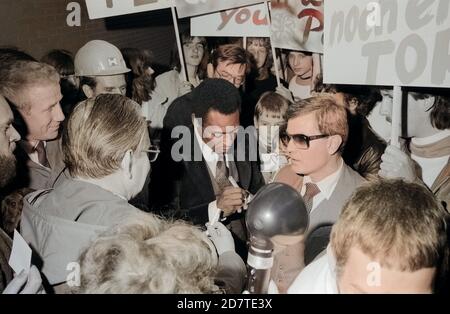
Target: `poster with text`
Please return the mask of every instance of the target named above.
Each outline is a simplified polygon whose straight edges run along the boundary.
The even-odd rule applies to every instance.
[[[410,0],[406,1],[388,0],[371,1],[367,0],[340,0],[338,1],[326,1],[325,9],[324,78],[325,83],[412,86],[437,87],[450,87],[450,0]]]
[[[199,15],[209,13],[250,5],[260,3],[265,0],[176,0],[177,13],[180,18]]]
[[[252,37],[270,37],[270,32],[268,22],[267,11],[265,8],[265,3],[252,6],[237,8],[191,18],[191,36],[198,36],[223,37],[241,37],[245,36]]]
[[[172,3],[172,0],[86,0],[86,4],[88,13],[90,19],[95,19],[128,14],[149,11],[161,9],[170,7]]]
[[[323,12],[324,0],[271,0],[271,12],[272,22],[271,26],[272,42],[275,47],[280,48],[303,51],[323,53],[323,33],[324,23]],[[332,1],[328,0],[327,4],[331,2],[340,3],[340,1]]]

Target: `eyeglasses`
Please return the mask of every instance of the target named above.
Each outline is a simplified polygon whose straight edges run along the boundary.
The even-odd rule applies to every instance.
[[[245,79],[245,75],[243,76],[236,76],[236,77],[230,74],[225,72],[224,73],[220,73],[217,69],[216,72],[218,74],[219,78],[221,78],[233,83],[235,85],[242,85]]]
[[[158,147],[156,146],[151,146],[150,149],[146,150],[142,150],[142,152],[146,152],[148,155],[149,161],[152,162],[156,161],[157,157],[158,158],[160,151]]]
[[[309,149],[311,141],[323,138],[329,137],[330,135],[325,134],[319,135],[307,136],[303,134],[298,134],[290,135],[283,131],[280,135],[280,139],[283,144],[283,145],[287,146],[290,142],[292,139],[294,142],[294,144],[297,149],[305,149],[303,150]]]
[[[231,136],[229,135],[234,135],[238,133],[239,127],[237,127],[231,130],[226,132],[216,131],[212,131],[208,132],[207,129],[204,131],[204,135],[210,136],[216,138],[221,138],[226,135]],[[227,129],[228,131],[228,128]]]

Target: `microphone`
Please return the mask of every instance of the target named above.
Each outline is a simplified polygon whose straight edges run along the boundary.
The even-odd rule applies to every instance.
[[[261,188],[249,204],[246,215],[246,221],[247,229],[250,235],[250,247],[247,262],[248,276],[247,291],[252,294],[267,294],[270,280],[270,274],[273,263],[273,244],[271,240],[274,236],[295,236],[304,234],[307,229],[309,222],[309,216],[304,203],[299,193],[295,189],[288,185],[283,183],[272,183]]]

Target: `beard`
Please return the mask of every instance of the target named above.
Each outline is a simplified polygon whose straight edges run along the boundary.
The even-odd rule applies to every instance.
[[[6,156],[0,155],[0,188],[1,188],[7,185],[16,175],[16,164],[17,162],[14,155]]]

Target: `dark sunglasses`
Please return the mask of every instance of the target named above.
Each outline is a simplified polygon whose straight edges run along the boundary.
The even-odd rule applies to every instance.
[[[311,141],[323,138],[329,137],[330,135],[325,134],[309,136],[302,134],[298,134],[290,135],[286,133],[288,132],[281,132],[280,137],[280,139],[283,144],[283,145],[287,146],[292,139],[294,142],[295,147],[299,149],[309,149]]]

